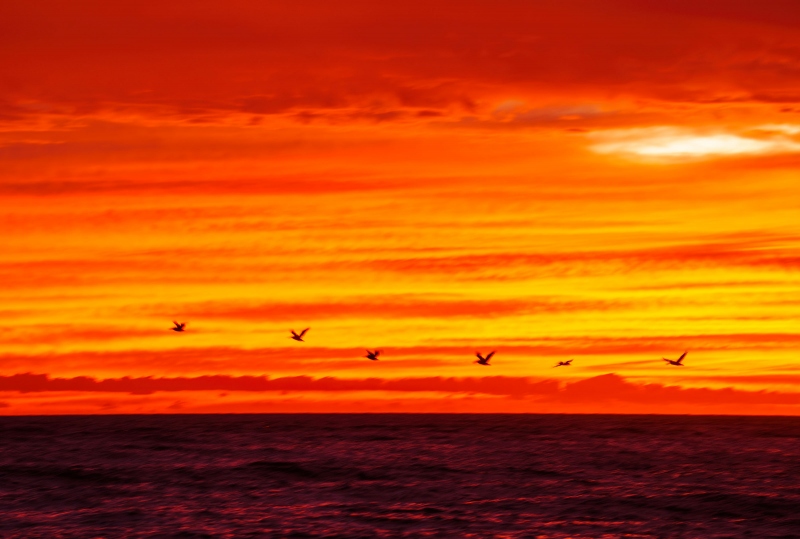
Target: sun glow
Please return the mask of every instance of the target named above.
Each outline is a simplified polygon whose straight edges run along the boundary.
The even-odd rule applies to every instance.
[[[697,158],[723,156],[787,153],[800,151],[800,144],[784,136],[779,135],[766,138],[755,138],[727,133],[705,134],[697,134],[684,129],[669,127],[641,128],[603,131],[589,136],[598,142],[591,147],[596,152],[606,154],[617,154],[658,158]],[[787,129],[781,129],[780,133],[788,133]]]

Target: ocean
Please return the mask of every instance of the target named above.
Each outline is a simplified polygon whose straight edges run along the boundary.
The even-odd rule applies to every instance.
[[[373,538],[428,537],[481,538],[800,538],[800,417],[564,415],[199,415],[0,417],[0,538]]]

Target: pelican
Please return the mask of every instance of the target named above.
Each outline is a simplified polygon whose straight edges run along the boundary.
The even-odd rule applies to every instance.
[[[375,350],[374,352],[367,349],[367,354],[365,357],[373,361],[378,360],[378,356],[380,355],[381,351],[379,350]]]
[[[293,330],[291,330],[292,335],[291,338],[297,341],[304,342],[303,337],[310,328],[307,328],[298,334]]]
[[[567,361],[559,361],[558,364],[553,367],[554,368],[562,366],[571,366],[573,359],[571,359]]]
[[[492,351],[484,358],[479,352],[475,354],[478,358],[478,361],[474,362],[482,365],[487,366],[491,366],[489,362],[489,361],[495,353],[495,351]]]
[[[180,323],[176,321],[173,321],[173,324],[176,326],[170,329],[177,332],[184,332],[184,329],[186,325],[186,323]]]
[[[675,366],[684,366],[682,362],[686,355],[687,355],[687,351],[686,351],[676,360],[672,360],[665,358],[661,358],[669,364]]]

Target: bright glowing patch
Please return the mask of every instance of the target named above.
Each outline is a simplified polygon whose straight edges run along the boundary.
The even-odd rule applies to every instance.
[[[672,127],[658,127],[621,130],[611,130],[590,135],[597,143],[591,147],[595,152],[607,154],[618,154],[657,158],[697,158],[718,156],[784,153],[800,151],[800,144],[783,136],[773,136],[766,138],[754,138],[731,134],[699,134]]]

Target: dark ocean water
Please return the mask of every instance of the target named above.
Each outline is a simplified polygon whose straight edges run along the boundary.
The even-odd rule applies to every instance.
[[[800,538],[800,418],[648,416],[468,415],[279,415],[175,416],[0,417],[0,538],[152,538],[359,537],[634,538]]]

